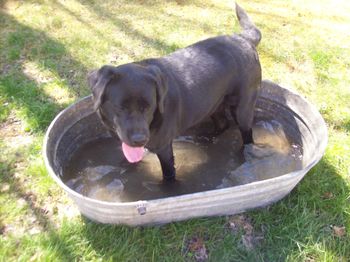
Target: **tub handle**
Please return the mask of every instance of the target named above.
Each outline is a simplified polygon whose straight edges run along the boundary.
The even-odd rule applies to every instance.
[[[141,215],[145,215],[147,211],[147,202],[145,201],[139,201],[137,205],[136,204],[136,208],[139,214]]]

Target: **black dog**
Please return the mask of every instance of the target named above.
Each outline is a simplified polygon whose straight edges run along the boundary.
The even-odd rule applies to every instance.
[[[234,108],[233,113],[242,135],[244,144],[252,142],[252,125],[257,93],[261,83],[261,69],[257,53],[255,48],[261,40],[261,33],[251,21],[243,9],[236,5],[236,13],[243,32],[237,35],[228,35],[215,37],[202,41],[164,57],[121,65],[117,67],[109,66],[104,66],[97,70],[90,73],[88,78],[93,94],[94,106],[102,121],[109,130],[118,135],[124,146],[131,152],[145,146],[151,151],[157,154],[162,168],[164,180],[175,180],[175,172],[172,142],[174,138],[189,128],[197,124],[207,117],[211,115],[219,133],[226,128],[228,122],[222,121],[225,117],[224,108],[228,106]]]

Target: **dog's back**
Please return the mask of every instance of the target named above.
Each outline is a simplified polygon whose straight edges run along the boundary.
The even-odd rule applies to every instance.
[[[171,97],[176,97],[173,102],[179,105],[170,108],[177,108],[184,112],[191,110],[191,114],[185,114],[182,118],[181,124],[182,128],[187,128],[199,122],[216,111],[217,107],[221,104],[227,95],[238,95],[242,93],[239,89],[254,89],[250,91],[246,90],[244,92],[254,93],[258,86],[261,79],[261,69],[257,53],[255,48],[261,38],[260,32],[257,28],[251,21],[243,9],[236,5],[236,13],[240,24],[243,30],[240,34],[225,35],[210,38],[196,43],[183,49],[181,49],[162,58],[154,60],[148,62],[157,66],[166,74],[169,81],[169,93],[175,93]]]

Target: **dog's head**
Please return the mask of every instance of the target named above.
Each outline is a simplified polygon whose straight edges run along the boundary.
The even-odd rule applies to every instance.
[[[104,124],[109,130],[117,134],[122,141],[132,147],[138,147],[146,145],[150,136],[150,126],[156,115],[161,115],[164,111],[165,97],[167,90],[167,85],[161,70],[156,66],[144,66],[134,63],[116,67],[110,66],[104,66],[97,70],[90,72],[88,76],[88,81],[92,91],[93,96],[94,108]]]

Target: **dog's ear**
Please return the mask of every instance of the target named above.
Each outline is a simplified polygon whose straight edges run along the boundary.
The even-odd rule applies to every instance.
[[[159,67],[155,66],[150,66],[150,70],[154,79],[155,79],[157,86],[157,90],[156,88],[157,94],[157,99],[158,109],[161,114],[165,113],[164,112],[165,102],[165,98],[168,90],[168,86],[166,77],[165,76],[162,72]]]
[[[94,105],[95,112],[98,108],[103,102],[103,98],[107,84],[113,79],[114,79],[118,78],[118,74],[115,67],[104,65],[106,66],[102,66],[99,70],[94,70],[88,73],[88,82],[93,95]]]

